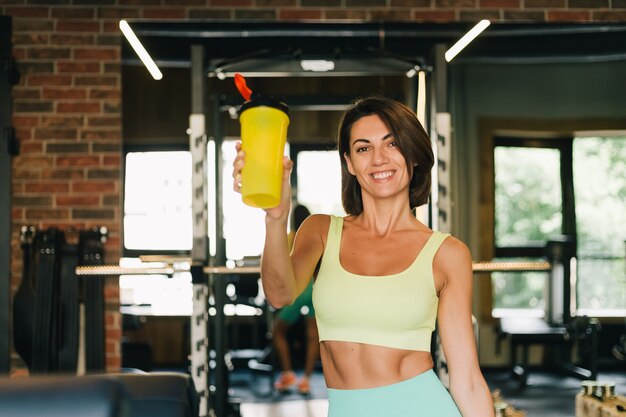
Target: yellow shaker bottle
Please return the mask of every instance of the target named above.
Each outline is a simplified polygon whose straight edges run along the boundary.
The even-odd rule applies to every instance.
[[[242,170],[241,192],[243,202],[249,206],[261,208],[271,208],[279,205],[281,196],[284,148],[287,136],[287,130],[289,123],[289,112],[286,104],[273,98],[265,97],[254,97],[242,105],[239,116],[241,131],[242,149],[245,153],[245,164]]]

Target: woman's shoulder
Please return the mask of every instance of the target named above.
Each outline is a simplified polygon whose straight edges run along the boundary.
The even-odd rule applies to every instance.
[[[469,255],[469,249],[467,245],[462,241],[451,234],[437,231],[433,232],[443,234],[444,238],[441,248],[442,254],[446,254],[456,256]]]
[[[328,231],[331,221],[331,215],[323,214],[312,214],[305,219],[300,228],[306,230],[306,233],[324,233]]]
[[[444,239],[435,257],[435,263],[439,263],[444,269],[453,268],[464,267],[471,264],[472,260],[470,251],[468,247],[464,242],[450,234],[446,234],[447,237]]]

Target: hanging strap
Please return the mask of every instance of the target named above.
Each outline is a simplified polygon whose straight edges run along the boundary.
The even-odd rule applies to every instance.
[[[21,232],[20,238],[23,257],[22,279],[13,299],[13,338],[15,350],[30,369],[32,363],[32,348],[34,328],[35,288],[36,288],[35,277],[32,265],[34,264],[34,241],[36,230],[33,226],[23,226]]]
[[[36,282],[34,317],[31,373],[45,374],[54,369],[58,366],[56,354],[57,350],[56,335],[57,310],[55,306],[58,290],[57,257],[58,247],[57,243],[58,233],[55,229],[51,228],[41,233],[38,233],[35,240],[35,256],[36,262],[35,266]]]
[[[78,357],[80,309],[79,302],[79,281],[75,271],[78,264],[78,244],[65,241],[61,246],[60,263],[60,273],[59,314],[59,331],[58,335],[59,357],[59,370],[64,372],[75,373],[77,369]],[[68,232],[65,236],[67,238],[75,233]]]
[[[105,371],[105,343],[104,320],[104,280],[97,278],[88,278],[82,281],[85,307],[85,366],[88,373],[101,372]],[[81,232],[79,241],[80,253],[79,263],[83,266],[104,265],[104,242],[106,235],[106,230],[97,229]]]

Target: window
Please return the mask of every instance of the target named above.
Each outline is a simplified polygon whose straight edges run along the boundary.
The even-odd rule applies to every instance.
[[[574,139],[573,151],[574,181],[578,240],[577,283],[577,297],[579,313],[594,315],[603,314],[598,310],[604,310],[604,315],[626,316],[626,137],[583,137]]]
[[[537,260],[544,256],[543,248],[548,240],[559,235],[569,235],[576,244],[576,264],[572,291],[576,292],[575,313],[599,316],[624,316],[626,312],[626,179],[626,137],[579,137],[575,138],[496,138],[494,143],[495,203],[495,252],[497,260]],[[492,277],[493,315],[497,317],[513,314],[544,315],[546,306],[546,293],[549,282],[545,273],[493,273]]]
[[[561,233],[562,217],[560,166],[560,154],[558,149],[503,146],[496,146],[494,153],[495,175],[495,235],[496,247],[522,247],[528,245],[543,245],[550,237]],[[505,314],[506,309],[526,310],[524,312],[517,311],[514,313],[542,316],[545,310],[546,273],[534,272],[498,272],[492,274],[493,308],[493,315],[497,317]],[[537,260],[532,258],[525,257],[520,259],[499,258],[498,261],[521,260]]]
[[[307,207],[311,213],[316,214],[322,213],[345,216],[341,201],[341,170],[340,166],[339,155],[337,151],[321,151],[301,151],[297,153],[297,201]]]
[[[124,248],[132,250],[155,250],[159,251],[190,250],[192,246],[191,181],[191,156],[189,152],[181,151],[165,151],[161,152],[130,152],[126,156],[124,211]]]

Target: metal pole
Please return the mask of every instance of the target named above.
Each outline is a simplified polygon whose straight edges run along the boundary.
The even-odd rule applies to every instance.
[[[208,349],[209,342],[208,333],[208,287],[202,268],[208,262],[208,224],[206,170],[207,147],[206,124],[206,95],[205,52],[203,46],[193,45],[191,49],[191,109],[189,133],[190,144],[189,148],[192,156],[192,212],[193,244],[191,254],[192,258],[193,310],[191,320],[191,374],[200,398],[199,416],[204,417],[209,414],[209,382]]]

